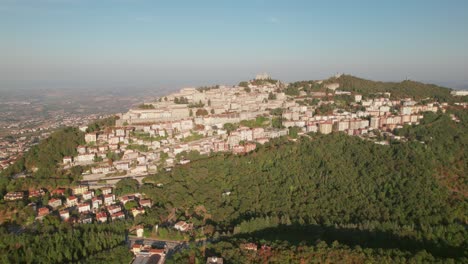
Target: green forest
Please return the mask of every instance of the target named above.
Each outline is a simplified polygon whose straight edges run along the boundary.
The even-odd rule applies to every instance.
[[[408,80],[400,82],[387,82],[373,81],[364,79],[349,75],[342,75],[337,78],[333,77],[326,81],[326,83],[340,83],[340,90],[359,93],[365,96],[374,95],[372,94],[388,92],[391,93],[391,98],[400,99],[408,97],[418,100],[427,98],[431,98],[441,102],[451,102],[454,98],[450,93],[450,89],[431,84],[426,84],[414,81]]]
[[[346,252],[345,256],[385,262],[417,260],[421,262],[438,261],[467,261],[466,202],[466,146],[468,142],[467,122],[454,123],[446,114],[429,114],[425,122],[419,126],[406,127],[398,132],[416,139],[406,143],[395,142],[389,146],[383,146],[340,134],[324,135],[311,135],[311,139],[303,136],[297,144],[284,138],[269,143],[248,156],[219,155],[176,168],[168,173],[161,173],[150,178],[152,182],[163,183],[163,189],[144,184],[140,190],[169,209],[175,208],[181,213],[197,218],[208,218],[195,209],[203,206],[210,217],[205,222],[216,226],[218,234],[229,234],[219,242],[210,245],[212,252],[225,256],[225,251],[233,252],[230,262],[237,263],[245,262],[238,259],[236,239],[265,243],[271,245],[281,245],[284,250],[272,259],[292,261],[303,253],[335,256],[340,252]],[[193,248],[175,257],[179,258],[198,256]],[[457,115],[466,122],[466,111],[457,111]],[[222,195],[227,190],[231,191],[230,195]]]

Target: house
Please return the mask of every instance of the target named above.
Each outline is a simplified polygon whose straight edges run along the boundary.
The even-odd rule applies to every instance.
[[[38,197],[43,196],[45,193],[43,189],[38,189],[40,190],[30,190],[29,193],[29,198]]]
[[[90,204],[88,203],[82,203],[78,205],[78,212],[81,213],[89,212],[90,210]]]
[[[93,197],[91,201],[92,201],[92,209],[94,210],[99,208],[103,203],[102,199],[98,197]]]
[[[67,206],[70,207],[78,205],[78,198],[75,196],[69,196],[67,199]]]
[[[332,122],[330,121],[328,122],[323,122],[319,123],[319,132],[323,134],[330,134],[332,131]]]
[[[127,202],[132,201],[136,198],[132,195],[125,195],[127,196],[123,196],[119,198],[119,201],[123,203],[125,205]]]
[[[96,214],[96,219],[97,221],[102,223],[107,222],[108,219],[107,214],[106,212],[100,212]]]
[[[135,217],[141,214],[144,214],[145,213],[145,209],[141,207],[139,208],[133,208],[131,212],[132,212],[133,217]]]
[[[112,192],[112,187],[104,187],[102,188],[101,189],[103,195],[111,194]]]
[[[61,220],[65,221],[69,219],[70,217],[69,211],[67,210],[61,210],[59,213]]]
[[[91,172],[94,174],[105,174],[110,172],[112,168],[109,166],[99,166],[91,168]]]
[[[186,221],[181,221],[177,222],[174,226],[174,228],[182,232],[188,231],[189,230],[193,228],[193,224],[185,222]]]
[[[65,195],[66,189],[62,188],[58,188],[54,190],[50,193],[53,195],[56,196],[63,196]]]
[[[104,204],[107,206],[111,205],[115,203],[115,195],[113,194],[106,194],[108,195],[104,195]]]
[[[65,156],[63,159],[63,164],[71,164],[73,161],[72,157],[70,156]]]
[[[55,209],[60,206],[62,205],[62,201],[61,199],[53,198],[49,200],[48,205]]]
[[[110,205],[112,206],[108,206],[107,209],[110,214],[114,214],[121,211],[121,207],[118,205]]]
[[[140,225],[140,226],[135,227],[136,231],[137,238],[138,237],[143,237],[144,234],[144,230],[143,226]]]
[[[256,244],[254,243],[245,243],[247,244],[242,244],[240,245],[241,249],[255,251],[257,251],[257,247],[258,248]]]
[[[82,196],[83,200],[91,200],[94,196],[94,192],[92,191],[87,191],[83,193]]]
[[[111,219],[113,220],[120,219],[125,219],[125,217],[124,213],[120,211],[121,212],[118,212],[114,214],[111,215]]]
[[[7,201],[11,201],[20,200],[24,198],[24,193],[22,192],[9,192],[4,196],[4,200]]]
[[[150,248],[148,251],[151,256],[154,255],[158,255],[163,256],[165,255],[164,251],[165,251],[164,249]]]
[[[84,185],[80,185],[78,186],[74,186],[72,189],[72,194],[75,195],[81,195],[86,192],[88,192],[88,186]]]
[[[223,258],[217,257],[208,257],[207,260],[207,262],[205,263],[210,264],[223,264]]]
[[[147,165],[137,165],[131,172],[135,174],[139,174],[146,173],[148,169],[147,170]]]
[[[92,222],[92,216],[89,214],[84,214],[86,215],[82,215],[80,218],[79,222],[83,224],[93,223]]]
[[[130,166],[130,163],[128,162],[122,161],[124,162],[118,162],[114,163],[115,168],[118,170],[129,170]]]
[[[245,149],[246,154],[247,153],[252,151],[256,149],[256,144],[252,143],[248,143],[244,145]]]
[[[37,219],[42,219],[50,213],[50,210],[46,207],[42,207],[38,209]]]
[[[92,142],[96,142],[97,138],[97,134],[95,133],[88,133],[86,134],[85,135],[85,142],[88,143]]]
[[[131,251],[136,255],[136,254],[140,253],[143,248],[143,245],[139,244],[133,244],[132,247]]]
[[[141,199],[139,202],[140,206],[143,207],[151,207],[152,205],[152,203],[150,199]]]
[[[77,149],[78,154],[82,154],[80,155],[85,154],[86,154],[86,146],[78,146]]]
[[[89,153],[91,154],[80,154],[76,157],[75,161],[78,163],[86,163],[93,162],[95,157],[95,154],[93,153]]]

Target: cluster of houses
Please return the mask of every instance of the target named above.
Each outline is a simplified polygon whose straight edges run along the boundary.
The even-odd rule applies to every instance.
[[[64,188],[58,188],[50,192],[51,197],[46,204],[42,204],[38,209],[37,204],[33,203],[29,205],[38,210],[36,219],[40,220],[52,213],[59,216],[64,221],[74,221],[82,223],[103,222],[112,221],[125,218],[130,215],[134,217],[145,213],[145,208],[149,208],[153,205],[150,199],[145,199],[138,193],[130,195],[126,195],[116,198],[112,191],[112,187],[104,187],[100,189],[101,195],[95,195],[95,190],[90,190],[88,186],[80,185],[71,188],[71,195],[68,195],[68,190]],[[11,201],[26,199],[26,192],[9,192],[4,197],[4,201]],[[42,189],[38,190],[33,190],[29,191],[29,198],[44,196],[46,192]],[[125,204],[133,200],[137,204],[128,210],[124,210]]]
[[[336,131],[359,136],[372,135],[372,130],[391,131],[406,124],[417,124],[422,117],[421,112],[439,110],[442,106],[431,103],[423,105],[410,99],[398,100],[389,100],[390,94],[384,92],[380,98],[364,99],[361,95],[338,90],[338,84],[327,84],[328,92],[314,92],[312,96],[318,99],[318,105],[304,105],[301,101],[306,95],[302,90],[299,96],[288,96],[283,93],[279,82],[265,82],[260,85],[251,82],[245,87],[209,87],[205,89],[186,88],[177,93],[162,97],[153,102],[145,103],[146,107],[130,110],[117,120],[117,127],[85,134],[86,145],[77,146],[77,157],[63,157],[64,166],[91,165],[91,169],[83,174],[84,180],[107,180],[116,175],[143,175],[156,172],[159,167],[170,168],[177,163],[184,164],[191,161],[177,155],[194,151],[203,154],[209,154],[213,152],[232,152],[236,154],[243,154],[255,150],[257,143],[263,144],[274,138],[287,135],[290,127],[299,127],[304,133],[317,132],[328,134]],[[225,124],[237,124],[244,120],[253,120],[260,116],[272,119],[271,109],[283,109],[281,117],[283,128],[261,127],[253,128],[241,126],[231,132],[224,129]],[[355,101],[349,104],[357,110],[334,109],[333,113],[317,114],[317,110],[321,105],[334,103],[333,95],[350,95]]]
[[[348,112],[341,109],[336,109],[333,114],[325,115],[315,115],[316,106],[293,105],[283,112],[282,116],[283,120],[282,124],[286,127],[297,127],[301,128],[303,132],[319,132],[323,134],[328,134],[334,131],[344,132],[350,135],[364,135],[373,130],[391,131],[406,124],[417,124],[423,116],[419,113],[429,111],[436,112],[440,109],[433,102],[426,105],[416,105],[416,102],[409,99],[401,101],[397,99],[393,101],[383,97],[362,101],[361,95],[355,95],[355,102],[365,107],[365,110],[361,110],[354,112]]]

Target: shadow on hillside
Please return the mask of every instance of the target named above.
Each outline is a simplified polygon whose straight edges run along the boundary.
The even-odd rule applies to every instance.
[[[442,242],[438,243],[436,241],[422,240],[417,240],[413,238],[399,236],[390,232],[361,230],[357,229],[328,227],[313,225],[304,226],[296,225],[290,225],[264,229],[250,233],[234,235],[234,238],[253,240],[265,240],[270,242],[279,241],[286,241],[293,245],[305,244],[314,245],[320,241],[324,241],[330,244],[335,241],[351,247],[358,246],[362,248],[383,249],[397,249],[414,253],[424,250],[436,257],[449,258],[459,258],[466,255],[465,248],[461,247],[455,247],[447,245]]]

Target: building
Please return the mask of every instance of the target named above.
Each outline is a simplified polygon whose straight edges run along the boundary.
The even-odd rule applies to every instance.
[[[95,133],[86,133],[85,136],[85,142],[88,143],[92,142],[96,142],[97,138],[97,134]]]
[[[76,157],[75,161],[78,163],[86,163],[93,162],[95,157],[95,154],[93,153],[89,154],[80,154]]]
[[[101,190],[103,195],[107,195],[112,193],[112,187],[105,187],[101,188]]]
[[[78,205],[78,198],[75,196],[70,196],[67,198],[67,202],[66,203],[68,207],[70,207]]]
[[[63,196],[65,195],[66,189],[62,188],[58,188],[54,190],[50,193],[53,195],[56,196]]]
[[[255,251],[257,251],[258,247],[255,243],[245,243],[247,244],[242,244],[240,245],[241,249]]]
[[[468,96],[468,90],[459,90],[455,91],[451,91],[451,94],[455,96]]]
[[[29,195],[28,197],[30,198],[43,196],[45,193],[43,189],[38,189],[40,190],[31,190],[29,191]]]
[[[332,122],[322,122],[320,123],[319,124],[319,132],[323,134],[330,134],[332,131]]]
[[[131,212],[132,212],[133,217],[135,217],[141,214],[144,214],[145,213],[145,209],[141,207],[139,208],[132,208]]]
[[[63,164],[71,164],[73,161],[72,157],[70,156],[65,156],[63,159]]]
[[[140,206],[143,207],[151,207],[152,205],[152,203],[150,199],[141,199],[139,202]]]
[[[355,102],[361,102],[362,98],[362,95],[356,94],[354,97]]]
[[[114,214],[111,215],[111,219],[114,220],[121,219],[125,219],[125,215],[124,213],[120,211],[121,212],[118,212]]]
[[[223,264],[223,258],[217,257],[208,257],[207,260],[207,262],[205,263],[210,264]]]
[[[69,219],[70,217],[69,211],[67,210],[61,210],[59,213],[61,220],[65,221]]]
[[[105,212],[100,212],[96,214],[96,219],[97,221],[102,223],[107,222],[108,218],[107,213]]]
[[[255,80],[268,80],[272,78],[266,73],[260,73],[262,74],[257,74],[255,78]]]
[[[119,201],[125,205],[126,203],[130,201],[134,201],[135,199],[136,198],[132,195],[124,195],[126,196],[119,197]]]
[[[91,200],[94,196],[94,192],[92,191],[87,191],[83,193],[82,196],[83,200]]]
[[[115,195],[113,194],[106,194],[108,195],[104,195],[104,204],[107,206],[111,205],[115,203]]]
[[[62,201],[61,199],[53,198],[49,200],[48,205],[55,209],[58,207],[60,207],[62,205]]]
[[[11,201],[22,200],[24,197],[24,193],[22,192],[9,192],[4,196],[4,200],[7,201]]]
[[[76,186],[72,188],[72,194],[75,195],[81,195],[85,193],[86,192],[88,192],[88,186],[82,185],[78,185],[80,186]]]
[[[38,209],[37,218],[38,219],[42,220],[40,219],[42,219],[50,213],[50,210],[46,207],[42,207]]]
[[[92,222],[93,218],[92,217],[90,214],[83,214],[85,215],[81,215],[79,222],[83,224],[93,223]]]
[[[89,203],[82,203],[78,205],[78,212],[81,213],[85,213],[90,211],[91,210],[90,205]]]
[[[94,197],[91,199],[92,209],[94,210],[99,208],[103,203],[102,199],[98,197]]]
[[[377,129],[379,128],[380,120],[380,118],[378,117],[371,117],[370,126],[370,128]]]
[[[177,222],[174,226],[174,228],[182,232],[188,231],[189,230],[193,228],[193,224],[185,222],[186,221],[181,221]]]
[[[121,211],[122,210],[120,206],[118,205],[110,205],[112,206],[108,206],[107,209],[109,213],[110,215],[111,213],[111,215]]]

